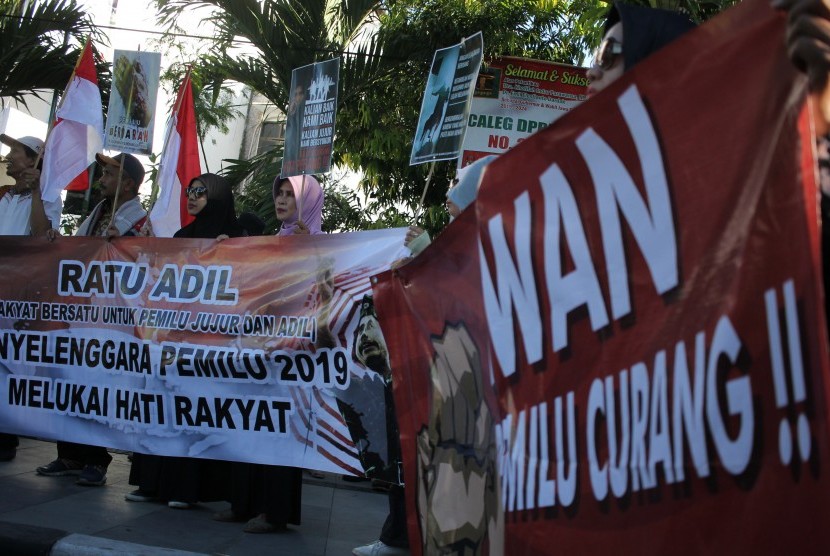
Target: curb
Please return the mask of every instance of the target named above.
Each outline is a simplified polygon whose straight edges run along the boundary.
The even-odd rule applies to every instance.
[[[151,555],[168,556],[206,556],[200,553],[191,552],[114,540],[79,534],[71,534],[63,530],[5,522],[0,522],[0,552],[17,556],[111,556],[115,554],[131,556],[147,556]]]
[[[0,522],[0,548],[4,553],[22,556],[48,556],[54,544],[61,539],[70,534],[65,531],[56,529],[4,522]]]
[[[79,534],[70,534],[56,542],[48,556],[111,556],[115,554],[133,556],[155,555],[174,556],[206,556],[200,553],[191,552],[114,540]]]

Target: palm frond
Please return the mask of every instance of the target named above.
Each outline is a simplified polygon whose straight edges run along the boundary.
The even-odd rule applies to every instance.
[[[25,96],[29,94],[38,95],[41,89],[64,89],[80,53],[80,47],[87,35],[101,39],[90,20],[76,0],[48,0],[28,3],[25,10],[19,0],[7,0],[0,3],[0,92],[0,96],[13,99],[25,105]]]

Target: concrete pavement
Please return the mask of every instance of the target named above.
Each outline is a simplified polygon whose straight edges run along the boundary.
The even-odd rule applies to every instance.
[[[352,548],[376,540],[387,512],[387,496],[370,490],[369,483],[347,483],[338,476],[327,474],[325,479],[304,478],[301,526],[290,526],[287,532],[260,535],[244,533],[240,523],[219,523],[210,519],[213,513],[229,507],[225,502],[201,504],[189,510],[170,509],[163,503],[138,503],[125,501],[123,496],[134,488],[127,483],[130,464],[125,454],[113,453],[114,460],[109,468],[107,485],[103,487],[84,487],[75,485],[75,477],[44,477],[36,475],[35,468],[55,459],[56,451],[54,443],[22,438],[15,460],[0,465],[0,554],[18,554],[83,555],[142,554],[150,555],[217,554],[236,555],[347,556]]]

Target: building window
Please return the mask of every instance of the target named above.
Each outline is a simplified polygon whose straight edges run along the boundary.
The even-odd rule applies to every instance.
[[[256,154],[258,155],[271,150],[282,144],[284,140],[285,128],[285,122],[277,122],[271,121],[262,123]]]

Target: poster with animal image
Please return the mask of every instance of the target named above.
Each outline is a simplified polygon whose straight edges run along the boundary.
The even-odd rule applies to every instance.
[[[151,154],[160,70],[161,53],[151,52],[115,50],[112,74],[112,84],[105,133],[104,147],[109,150],[140,154]]]
[[[281,173],[282,178],[298,175],[322,173],[329,171],[331,164],[337,100],[340,58],[329,60],[293,69],[286,120],[285,140]]]
[[[435,51],[422,103],[418,124],[413,142],[410,160],[410,166],[433,161],[454,159],[459,155],[469,112],[470,101],[482,59],[483,45],[483,35],[479,32],[456,45]]]

